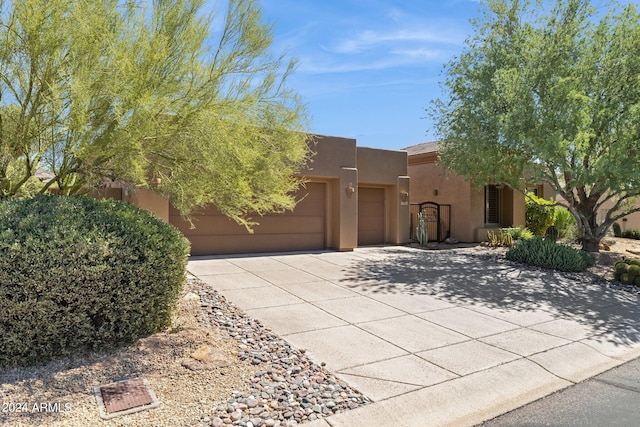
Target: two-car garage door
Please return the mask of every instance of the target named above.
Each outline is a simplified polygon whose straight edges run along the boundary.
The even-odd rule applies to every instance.
[[[308,183],[298,192],[297,199],[302,199],[293,211],[280,214],[269,214],[255,219],[261,224],[254,227],[254,234],[249,234],[244,227],[240,226],[220,213],[213,205],[201,214],[194,217],[195,229],[191,229],[189,224],[182,219],[176,209],[170,208],[170,223],[176,226],[192,243],[191,255],[200,255],[283,251],[325,249],[325,217],[326,183]]]

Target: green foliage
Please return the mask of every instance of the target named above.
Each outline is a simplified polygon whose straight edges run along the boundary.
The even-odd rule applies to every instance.
[[[425,246],[428,242],[428,228],[425,214],[419,212],[417,216],[418,224],[416,228],[416,234],[418,241],[421,246]]]
[[[629,229],[622,232],[621,237],[631,239],[640,240],[640,230]]]
[[[513,240],[522,240],[529,239],[534,237],[533,233],[531,231],[524,227],[515,227],[517,228],[512,228],[504,229],[504,232],[505,231],[511,235]]]
[[[513,239],[511,234],[506,230],[501,229],[496,232],[488,231],[487,234],[487,239],[490,247],[511,247],[513,244]]]
[[[186,259],[189,249],[188,241],[174,228],[147,212],[122,202],[97,200],[81,196],[64,197],[40,195],[35,198],[0,202],[0,331],[0,366],[36,364],[61,355],[112,348],[128,344],[140,337],[161,331],[170,325],[185,278]]]
[[[526,206],[526,228],[532,231],[535,235],[544,236],[547,228],[553,225],[555,221],[555,209],[553,201],[540,198],[531,193],[527,193],[525,200]]]
[[[614,222],[612,225],[612,229],[615,237],[622,237],[622,232],[620,224],[618,222]]]
[[[506,258],[513,261],[536,266],[563,271],[572,272],[579,272],[583,271],[588,267],[593,264],[593,257],[584,252],[537,236],[531,239],[521,241],[508,250],[506,254]]]
[[[559,238],[573,238],[572,234],[575,233],[576,223],[576,219],[568,210],[564,208],[560,208],[556,207],[555,211],[554,226],[558,229],[559,233]]]
[[[551,240],[551,241],[555,242],[558,240],[559,236],[559,230],[553,225],[548,228],[545,232],[544,238],[547,240]]]
[[[311,153],[305,110],[300,98],[286,84],[296,64],[271,49],[273,39],[271,27],[264,23],[257,0],[229,0],[210,15],[204,0],[130,1],[95,0],[90,3],[67,0],[28,0],[0,3],[0,199],[18,197],[39,168],[53,172],[56,178],[37,191],[45,192],[51,184],[63,195],[83,192],[107,178],[116,178],[140,186],[153,186],[185,215],[214,202],[223,213],[245,226],[253,224],[247,215],[292,209],[295,204],[292,194],[302,182],[292,177],[306,165]]]
[[[640,15],[636,6],[608,2],[609,11],[599,3],[594,7],[589,0],[557,0],[553,2],[489,0],[483,3],[484,10],[473,23],[475,31],[466,41],[462,53],[451,60],[444,71],[443,98],[435,102],[431,111],[440,143],[438,155],[443,166],[470,180],[480,188],[488,182],[522,188],[523,181],[548,184],[576,214],[577,229],[585,250],[597,250],[598,243],[623,210],[626,202],[640,196],[640,186],[637,113],[640,109],[640,80],[636,78],[640,70]],[[611,201],[609,208],[596,213],[607,199]],[[625,214],[640,210],[637,204]],[[545,231],[532,230],[538,235]]]
[[[640,260],[636,259],[626,259],[618,262],[614,266],[614,279],[622,282],[626,284],[632,284],[640,287]]]

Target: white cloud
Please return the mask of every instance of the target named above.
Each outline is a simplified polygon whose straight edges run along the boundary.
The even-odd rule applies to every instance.
[[[438,31],[416,30],[399,29],[391,32],[378,32],[370,30],[365,30],[350,38],[346,38],[325,49],[330,52],[348,54],[360,53],[364,51],[374,49],[378,47],[406,43],[450,44],[459,44],[461,39],[455,34]]]

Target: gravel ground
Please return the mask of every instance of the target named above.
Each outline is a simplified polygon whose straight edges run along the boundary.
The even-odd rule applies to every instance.
[[[180,304],[179,314],[171,331],[142,339],[134,346],[115,352],[72,357],[53,361],[42,366],[0,370],[0,425],[5,426],[214,426],[231,425],[249,427],[274,426],[292,426],[368,404],[367,398],[306,357],[304,351],[295,349],[259,322],[247,316],[222,296],[194,277],[188,277]],[[140,376],[147,379],[162,405],[158,408],[120,417],[107,421],[100,419],[93,387]],[[600,284],[617,290],[640,293],[640,289],[612,281],[612,263],[625,256],[638,257],[628,253],[627,249],[639,249],[640,242],[623,239],[608,239],[612,250],[598,255],[597,264],[585,273],[563,273],[578,281]],[[509,262],[504,259],[505,248],[492,249],[477,246],[458,249],[470,255],[488,258],[496,262]]]
[[[188,277],[176,322],[170,332],[153,335],[122,351],[59,359],[41,366],[0,370],[0,426],[211,426],[230,425],[247,427],[276,426],[292,426],[370,403],[367,398],[336,378],[324,368],[310,361],[303,352],[295,349],[256,320],[250,318],[205,284],[194,277]],[[147,379],[161,404],[159,408],[147,410],[105,421],[100,418],[93,387],[141,376]]]

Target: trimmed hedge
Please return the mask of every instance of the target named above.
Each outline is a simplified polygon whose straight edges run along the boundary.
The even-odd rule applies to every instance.
[[[621,237],[631,239],[640,240],[640,230],[630,229],[623,232],[622,231]]]
[[[176,229],[149,213],[123,202],[93,199],[88,197],[40,195],[30,199],[5,201],[0,203],[0,331],[0,366],[25,365],[40,363],[52,358],[73,353],[115,348],[130,344],[139,338],[161,331],[170,325],[185,278],[189,243]]]
[[[569,272],[579,272],[583,271],[588,267],[593,264],[593,257],[585,252],[535,236],[534,238],[520,241],[506,252],[506,258],[510,260],[526,264],[552,269]]]

